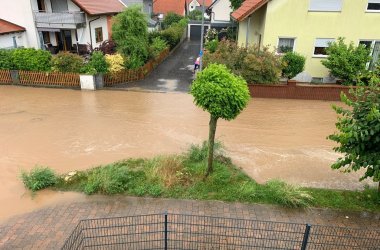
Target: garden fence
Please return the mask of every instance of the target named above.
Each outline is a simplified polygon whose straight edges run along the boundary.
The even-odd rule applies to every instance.
[[[62,249],[66,250],[71,249],[192,249],[310,249],[380,249],[380,231],[304,224],[274,222],[251,220],[230,218],[164,213],[147,215],[111,218],[89,219],[80,221],[70,236],[66,241]]]
[[[107,73],[109,74],[104,75],[104,86],[106,87],[110,87],[115,85],[144,79],[147,74],[148,74],[169,55],[169,49],[164,49],[166,50],[162,51],[158,57],[154,59],[149,61],[143,66],[139,68],[135,69],[127,69],[114,73]]]
[[[73,73],[48,72],[23,71],[20,70],[18,73],[19,75],[19,80],[21,85],[33,85],[52,86],[67,87],[76,88],[74,87],[80,88],[80,78],[79,74]]]
[[[12,83],[12,79],[11,74],[9,70],[0,70],[0,84],[10,84]]]

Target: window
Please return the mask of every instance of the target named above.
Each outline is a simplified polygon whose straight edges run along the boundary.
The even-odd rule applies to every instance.
[[[334,12],[343,10],[342,9],[342,0],[310,0],[310,4],[309,11],[329,11]]]
[[[359,45],[360,44],[364,45],[367,49],[371,49],[372,46],[372,42],[374,41],[366,40],[361,40],[363,41],[359,41]]]
[[[326,49],[329,45],[329,43],[334,42],[335,39],[317,38],[315,42],[314,49],[314,56],[327,56]]]
[[[278,43],[277,52],[280,53],[284,53],[294,51],[295,38],[279,38]]]
[[[367,10],[371,11],[375,11],[380,12],[380,0],[368,0],[368,3]]]
[[[368,69],[373,70],[376,64],[380,58],[380,40],[376,41],[377,40],[362,40],[358,42],[360,43],[358,44],[364,44],[369,51],[370,51],[370,55],[372,56],[372,60],[367,64]]]
[[[49,32],[44,31],[42,32],[44,44],[48,44],[52,42],[50,40],[50,36]]]
[[[96,43],[102,42],[103,40],[103,36],[102,27],[97,27],[99,28],[95,28],[95,37]]]

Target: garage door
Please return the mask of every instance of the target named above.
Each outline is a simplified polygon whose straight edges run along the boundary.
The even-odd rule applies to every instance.
[[[201,35],[201,25],[190,25],[190,40],[195,41],[200,41]],[[204,32],[206,33],[208,28],[206,25],[204,28]]]

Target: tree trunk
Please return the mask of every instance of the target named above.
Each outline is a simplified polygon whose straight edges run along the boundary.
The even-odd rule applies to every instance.
[[[206,177],[208,177],[213,171],[214,145],[215,136],[217,123],[218,118],[211,115],[209,125],[209,133],[208,152],[208,164],[207,168]]]

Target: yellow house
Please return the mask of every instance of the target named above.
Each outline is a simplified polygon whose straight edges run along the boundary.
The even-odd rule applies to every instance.
[[[371,52],[373,57],[373,61],[370,66],[379,59],[380,49],[380,0],[246,0],[241,7],[232,13],[232,17],[239,22],[238,38],[238,42],[240,46],[255,44],[261,46],[270,46],[276,49],[279,54],[289,51],[295,51],[305,56],[306,60],[305,71],[297,76],[296,80],[307,82],[334,82],[333,78],[329,76],[329,71],[321,64],[321,60],[327,56],[325,50],[329,42],[333,41],[340,37],[346,38],[346,42],[362,43],[371,48]]]

